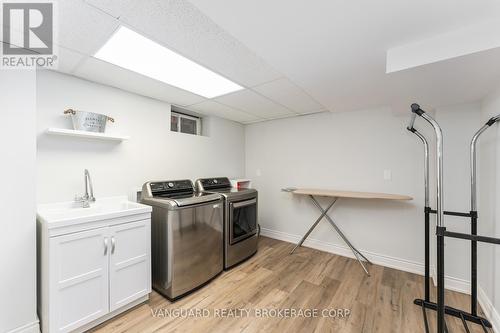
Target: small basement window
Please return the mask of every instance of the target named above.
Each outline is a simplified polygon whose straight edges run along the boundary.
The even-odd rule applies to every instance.
[[[187,114],[183,112],[181,112],[176,109],[172,108],[171,115],[171,131],[184,133],[189,134],[197,135],[201,135],[202,131],[201,130],[201,117],[194,115]]]

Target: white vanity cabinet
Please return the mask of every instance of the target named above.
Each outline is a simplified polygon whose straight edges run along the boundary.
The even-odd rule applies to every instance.
[[[73,233],[50,238],[48,253],[49,257],[48,264],[48,280],[45,287],[48,287],[48,323],[43,332],[65,332],[70,331],[99,318],[107,314],[109,307],[108,295],[110,286],[109,275],[109,253],[105,253],[103,243],[108,237],[108,228],[101,228],[97,229]],[[42,317],[42,322],[46,321]]]
[[[42,331],[46,333],[84,331],[142,302],[146,301],[151,290],[151,278],[150,207],[137,204],[138,210],[125,214],[115,214],[101,220],[95,217],[70,223],[65,223],[43,219],[43,213],[38,214],[38,288],[38,305]],[[82,209],[83,214],[88,213]]]
[[[128,304],[138,298],[151,292],[151,277],[150,273],[151,269],[150,240],[150,220],[129,223],[116,226],[110,228],[110,237],[111,247],[109,259],[109,278],[110,282],[109,299],[109,305],[110,311],[114,311]]]

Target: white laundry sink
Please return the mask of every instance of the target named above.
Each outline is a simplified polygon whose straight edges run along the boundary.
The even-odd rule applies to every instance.
[[[46,204],[40,204],[37,208],[37,218],[39,222],[46,223],[49,229],[59,227],[70,225],[118,218],[127,216],[148,213],[153,209],[149,206],[134,202],[128,200],[126,196],[115,196],[117,197],[99,198],[93,203],[90,203],[90,208],[82,208],[81,204],[72,201]]]

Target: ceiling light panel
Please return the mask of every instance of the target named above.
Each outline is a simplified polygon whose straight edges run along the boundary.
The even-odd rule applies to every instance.
[[[207,98],[212,98],[243,89],[243,87],[200,65],[137,33],[127,28],[121,26],[94,56],[102,60],[177,87],[194,93]]]

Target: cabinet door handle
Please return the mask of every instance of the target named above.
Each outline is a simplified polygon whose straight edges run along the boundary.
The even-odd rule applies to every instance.
[[[111,254],[114,254],[115,250],[115,239],[113,235],[111,238],[111,247],[112,245],[111,250]]]
[[[104,239],[104,255],[107,255],[108,249],[108,239],[106,236]]]

